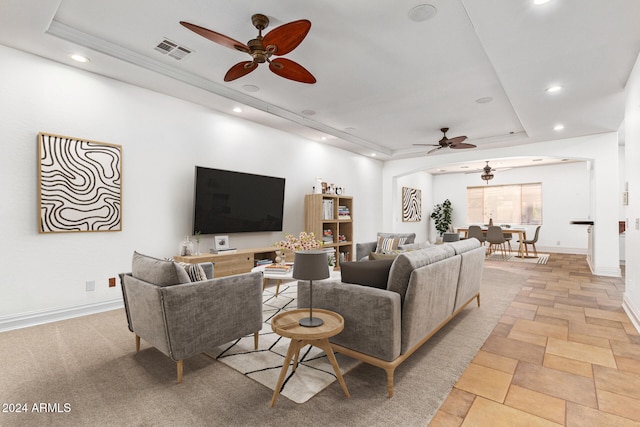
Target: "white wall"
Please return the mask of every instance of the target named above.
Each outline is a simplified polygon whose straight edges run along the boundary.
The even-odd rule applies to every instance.
[[[282,177],[286,178],[284,232],[298,233],[304,228],[303,197],[310,192],[317,176],[347,188],[347,194],[354,197],[354,238],[356,242],[381,228],[382,203],[379,189],[382,173],[381,162],[212,111],[203,107],[0,46],[0,105],[2,154],[0,160],[2,210],[0,256],[4,272],[0,281],[0,328],[18,321],[25,323],[32,317],[34,322],[60,309],[61,316],[98,310],[121,303],[120,287],[108,288],[108,278],[129,270],[132,252],[136,250],[160,257],[175,255],[182,237],[191,233],[194,165],[199,165]],[[107,233],[68,233],[38,234],[37,141],[38,131],[118,144],[123,146],[123,231]],[[282,233],[231,234],[231,245],[240,248],[269,246],[282,237]],[[85,292],[85,281],[96,280],[95,292]],[[210,247],[212,237],[204,237],[202,247]]]
[[[540,252],[555,252],[587,254],[587,239],[586,226],[569,224],[571,220],[587,218],[589,214],[589,171],[585,162],[563,164],[533,167],[519,168],[494,172],[494,178],[489,185],[519,184],[540,182],[542,186],[542,225],[536,246]],[[435,176],[433,182],[434,196],[437,200],[447,198],[451,201],[454,208],[453,221],[454,228],[468,225],[466,217],[467,208],[466,193],[467,187],[487,185],[480,178],[480,173],[469,174],[462,173]],[[533,238],[536,226],[526,226],[528,238]],[[560,181],[565,191],[557,191]]]
[[[619,190],[618,173],[619,163],[617,132],[575,138],[563,139],[496,149],[478,150],[455,150],[451,153],[389,161],[383,165],[383,204],[386,206],[400,203],[399,194],[395,178],[437,166],[488,159],[496,159],[527,156],[548,156],[560,158],[567,158],[589,162],[589,202],[588,217],[594,221],[594,252],[592,268],[597,275],[620,276],[619,253],[618,218]],[[565,202],[578,192],[582,192],[583,184],[578,188],[573,188],[561,177],[557,183],[549,188],[554,199],[560,202],[567,209],[572,208]],[[383,211],[383,227],[393,230],[396,225],[389,211]],[[433,196],[436,201],[444,197],[453,186],[444,186],[445,190],[437,190],[434,184]],[[568,224],[563,218],[559,226],[576,227]],[[578,244],[576,239],[568,238],[568,244]]]
[[[627,94],[625,113],[625,141],[626,179],[628,183],[629,203],[626,208],[625,217],[627,221],[627,229],[625,239],[625,282],[624,307],[634,322],[636,329],[640,330],[640,265],[638,258],[640,251],[640,231],[636,225],[636,221],[640,221],[640,169],[637,165],[640,161],[640,56],[631,74],[626,88]]]

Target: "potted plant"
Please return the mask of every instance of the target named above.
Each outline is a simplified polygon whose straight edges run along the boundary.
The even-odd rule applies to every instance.
[[[435,205],[430,217],[435,221],[435,227],[439,234],[441,240],[442,237],[450,228],[452,221],[452,213],[453,209],[450,202],[447,198],[443,203]]]

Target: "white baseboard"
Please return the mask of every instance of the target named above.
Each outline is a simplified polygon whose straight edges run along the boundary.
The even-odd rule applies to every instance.
[[[23,328],[78,317],[123,308],[124,306],[122,298],[116,298],[116,299],[81,305],[61,308],[37,311],[14,315],[0,316],[0,332]]]
[[[623,297],[623,302],[622,306],[625,311],[629,317],[633,325],[638,332],[640,332],[640,308],[636,307],[628,297],[626,292]]]

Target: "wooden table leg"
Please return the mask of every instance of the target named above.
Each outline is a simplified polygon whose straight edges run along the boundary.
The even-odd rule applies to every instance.
[[[337,377],[347,398],[350,398],[350,394],[348,390],[345,382],[340,370],[332,348],[330,344],[328,339],[323,339],[315,342],[313,345],[322,349],[325,353],[330,362],[333,367]]]
[[[280,375],[271,400],[270,407],[273,407],[283,385],[289,366],[294,354],[298,354],[300,347],[300,341],[295,340],[291,340],[290,344],[288,348]]]

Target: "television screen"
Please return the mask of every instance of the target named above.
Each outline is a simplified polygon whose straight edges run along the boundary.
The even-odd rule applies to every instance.
[[[204,234],[276,231],[283,231],[283,218],[285,179],[281,178],[208,168],[196,166],[195,177],[194,212],[193,232]]]

